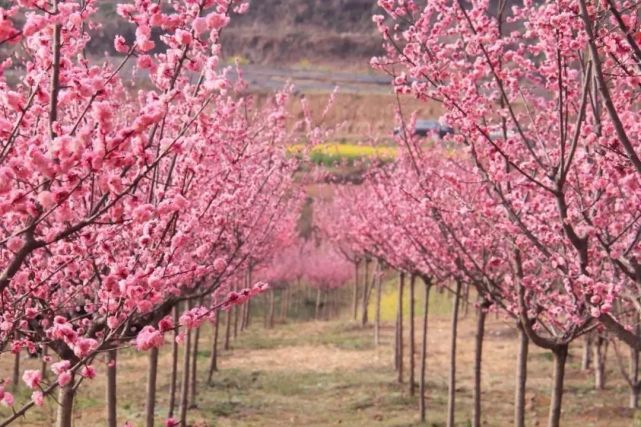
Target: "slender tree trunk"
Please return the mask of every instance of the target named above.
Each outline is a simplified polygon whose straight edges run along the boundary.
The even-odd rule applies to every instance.
[[[515,427],[525,427],[525,410],[526,392],[527,370],[527,363],[529,347],[529,340],[519,323],[519,348],[517,360],[515,396],[515,420],[514,418]]]
[[[248,299],[244,305],[245,307],[244,319],[243,326],[242,330],[248,329],[250,324],[251,318],[251,309],[252,305],[251,303],[251,299]]]
[[[561,345],[553,350],[554,360],[554,371],[553,384],[550,407],[548,427],[560,427],[561,410],[563,393],[563,387],[565,371],[565,367],[568,351],[568,345]]]
[[[639,351],[630,346],[629,373],[629,378],[631,383],[630,392],[630,396],[629,407],[636,410],[639,406],[639,396],[641,389],[641,385],[639,381]]]
[[[473,399],[473,412],[472,427],[481,427],[481,385],[482,363],[482,350],[485,330],[486,310],[486,303],[481,302],[477,310],[477,328],[475,340],[474,376]]]
[[[419,397],[419,409],[421,422],[426,422],[426,368],[427,348],[428,326],[429,296],[431,284],[427,283],[425,284],[424,307],[422,337],[421,363],[420,374]]]
[[[209,367],[208,376],[208,384],[212,385],[213,372],[218,371],[217,361],[218,351],[219,320],[219,318],[217,315],[213,327],[213,333],[211,349],[210,363]]]
[[[159,349],[155,347],[149,351],[148,374],[147,382],[146,405],[146,427],[153,427],[154,425],[155,412],[156,394],[156,389],[157,373]]]
[[[323,301],[321,309],[322,316],[325,320],[329,320],[329,314],[330,316],[329,307],[329,289],[327,289],[323,294]]]
[[[455,419],[455,404],[456,382],[456,361],[457,339],[458,320],[459,302],[461,290],[461,281],[456,281],[456,292],[454,296],[452,313],[451,326],[450,358],[450,368],[448,386],[448,408],[447,427],[454,427]]]
[[[241,305],[240,318],[240,327],[239,325],[240,332],[244,331],[245,327],[246,329],[247,315],[249,299],[246,303]],[[249,282],[247,276],[246,272],[243,280],[243,282],[246,288],[247,287]]]
[[[226,314],[225,331],[225,332],[224,350],[229,350],[230,348],[231,323],[232,321],[232,311],[228,310]]]
[[[190,367],[191,357],[191,350],[192,346],[191,339],[191,330],[186,329],[185,333],[185,337],[183,359],[183,367],[181,389],[181,396],[179,418],[181,426],[187,426],[187,414],[189,406],[189,395],[190,387],[189,387],[191,371]]]
[[[43,345],[42,350],[42,359],[41,363],[40,372],[42,379],[47,379],[47,372],[48,374],[47,366],[46,357],[48,354],[48,347],[47,345]]]
[[[468,282],[465,286],[464,306],[464,317],[467,318],[469,310],[470,284]]]
[[[280,321],[283,322],[286,320],[289,303],[289,286],[286,286],[281,292],[281,302],[280,313],[279,318],[280,316]]]
[[[107,352],[107,385],[106,389],[107,411],[107,427],[117,427],[117,349],[112,349]]]
[[[401,273],[399,280],[399,289],[398,308],[397,307],[398,316],[397,314],[398,322],[398,382],[401,383],[403,382],[404,355],[403,318],[403,305],[405,281],[405,273]]]
[[[190,391],[189,408],[197,408],[197,384],[198,374],[197,370],[200,333],[200,328],[196,328],[194,332],[192,357],[191,370]]]
[[[397,309],[397,311],[395,320],[395,324],[394,347],[394,368],[397,373],[398,373],[399,367],[399,314]]]
[[[234,314],[233,337],[236,338],[238,334],[239,324],[239,311],[240,309],[238,305],[235,305],[233,309]]]
[[[639,407],[639,396],[641,393],[641,383],[636,383],[638,384],[634,384],[631,388],[631,392],[630,396],[629,407],[632,409],[638,409]]]
[[[244,331],[246,324],[248,303],[249,301],[245,302],[247,303],[241,305],[240,318],[240,323],[239,330],[240,332]]]
[[[320,311],[322,299],[321,298],[322,294],[320,286],[319,288],[318,286],[316,294],[315,311],[315,320],[319,320],[320,318]]]
[[[375,322],[375,338],[374,336],[375,346],[377,346],[380,344],[380,333],[381,311],[382,283],[381,270],[380,265],[381,264],[377,264],[377,277],[375,278],[376,282],[376,299]]]
[[[362,312],[361,325],[366,326],[368,322],[368,316],[369,294],[369,267],[370,261],[366,259],[365,261],[364,284],[363,289],[362,308]]]
[[[582,357],[581,370],[588,370],[590,369],[592,353],[591,355],[591,334],[585,334],[583,340]]]
[[[180,331],[178,329],[180,305],[177,303],[173,310],[173,323],[176,328],[174,331],[172,343],[172,367],[170,379],[169,400],[168,418],[173,417],[176,404],[177,383],[178,367],[178,344],[176,340]]]
[[[595,388],[595,389],[599,390],[603,390],[605,386],[605,361],[607,349],[607,342],[603,335],[598,332],[595,337],[593,348],[594,354],[593,360],[594,360]]]
[[[72,380],[65,386],[59,388],[58,397],[58,402],[59,404],[57,412],[57,419],[56,423],[57,427],[72,427],[73,406],[75,391],[74,387],[75,381],[75,377],[72,373]]]
[[[269,293],[269,304],[268,327],[270,329],[274,327],[275,305],[275,290],[271,290]]]
[[[355,322],[358,317],[358,305],[359,275],[359,260],[354,263],[354,275],[353,294],[353,298],[352,302],[353,308],[353,318]]]
[[[413,273],[410,278],[410,293],[409,297],[410,301],[410,305],[409,310],[410,310],[409,351],[409,392],[410,396],[414,396],[415,392],[415,355],[414,357],[415,349],[415,285],[416,277]]]
[[[246,330],[245,329],[249,328],[251,320],[251,312],[252,302],[251,298],[246,301],[245,305],[245,312],[243,325],[244,327],[240,329],[242,330]],[[252,270],[250,267],[247,273],[247,287],[251,289],[252,283]]]
[[[17,391],[20,385],[20,359],[21,353],[22,352],[18,351],[14,353],[14,358],[12,378],[12,382],[11,386],[13,391]]]

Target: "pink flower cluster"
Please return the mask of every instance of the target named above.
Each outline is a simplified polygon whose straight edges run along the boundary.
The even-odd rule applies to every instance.
[[[141,330],[136,337],[136,345],[137,349],[142,351],[146,351],[152,348],[158,348],[164,344],[164,338],[162,332],[156,329],[152,326],[148,325]]]
[[[225,300],[222,305],[222,310],[228,310],[234,306],[243,304],[253,297],[259,294],[264,292],[269,289],[269,284],[265,282],[258,282],[251,288],[246,288],[241,290],[237,292],[233,291],[228,294]]]

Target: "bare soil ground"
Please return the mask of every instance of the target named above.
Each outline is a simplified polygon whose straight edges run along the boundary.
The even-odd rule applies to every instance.
[[[384,327],[382,345],[374,348],[371,327],[363,328],[346,319],[329,321],[278,324],[273,330],[264,330],[258,315],[252,327],[233,342],[233,350],[223,353],[213,386],[205,384],[210,339],[208,330],[203,331],[199,356],[199,386],[198,407],[190,411],[191,426],[408,426],[417,425],[417,400],[409,396],[406,384],[398,385],[393,367],[393,331],[391,303],[394,294],[387,291],[383,304]],[[580,371],[580,346],[572,347],[568,368],[562,425],[574,427],[641,425],[641,414],[626,409],[627,389],[615,369],[614,354],[609,354],[606,391],[594,391],[591,372]],[[511,325],[492,316],[488,323],[484,355],[483,392],[484,426],[512,426],[513,379],[517,341]],[[449,334],[448,302],[446,297],[436,294],[429,323],[428,356],[428,426],[444,426],[446,405]],[[119,421],[142,426],[143,418],[146,368],[146,354],[124,349],[119,356],[118,387]],[[530,354],[527,405],[527,426],[545,426],[552,365],[549,353],[533,348]],[[471,415],[471,393],[474,317],[471,311],[462,321],[458,342],[457,425],[467,426]],[[75,411],[75,426],[104,426],[104,375],[81,385]],[[167,411],[170,347],[166,345],[160,353],[158,420],[159,426]],[[47,426],[53,424],[55,404],[50,398],[44,408],[33,410],[16,424],[20,426]],[[4,354],[0,360],[3,376],[10,375],[11,357]],[[18,393],[17,403],[29,398],[25,389]],[[25,366],[37,366],[34,360],[22,360]],[[104,362],[95,362],[99,369],[104,370]]]

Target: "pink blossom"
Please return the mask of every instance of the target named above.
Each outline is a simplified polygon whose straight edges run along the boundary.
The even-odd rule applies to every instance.
[[[153,63],[152,58],[148,55],[141,55],[140,57],[139,55],[137,62],[137,66],[142,69],[149,69],[153,67]]]
[[[1,403],[5,406],[10,407],[14,405],[14,398],[13,394],[5,391],[4,394],[4,395],[1,400]]]
[[[17,92],[8,90],[10,91],[2,91],[2,97],[5,103],[10,107],[16,111],[22,111],[25,105],[25,99],[23,95]]]
[[[187,31],[180,29],[179,29],[175,32],[175,36],[178,43],[182,45],[187,45],[191,43],[192,39],[191,33]]]
[[[192,23],[192,27],[196,35],[197,36],[201,36],[200,35],[208,30],[208,24],[206,19],[202,17],[197,17]]]
[[[68,370],[64,370],[66,371],[62,371],[58,376],[57,381],[60,387],[63,387],[68,384],[72,381],[72,375]]]
[[[220,274],[220,273],[224,272],[227,266],[227,263],[224,257],[219,257],[214,260],[213,266],[215,271]]]
[[[17,252],[22,247],[23,243],[23,242],[22,238],[21,238],[17,236],[10,238],[7,243],[7,248],[13,252]]]
[[[152,348],[156,348],[162,346],[164,343],[164,338],[161,332],[157,330],[152,326],[148,325],[143,328],[138,334],[136,338],[136,346],[138,350],[142,351],[146,351]]]
[[[229,21],[229,18],[223,14],[213,12],[206,16],[206,22],[209,29],[214,30],[218,30],[227,25]]]
[[[160,320],[158,326],[160,331],[164,333],[174,328],[174,326],[173,319],[169,316],[165,316],[164,318]]]
[[[31,396],[31,400],[33,401],[36,406],[42,406],[44,402],[44,396],[42,392],[40,391],[34,391]]]
[[[194,329],[202,325],[206,320],[206,316],[208,312],[205,307],[196,307],[186,312],[181,315],[179,321],[181,326],[187,327],[189,329]]]
[[[94,379],[96,375],[96,371],[94,367],[90,365],[86,365],[81,369],[80,374],[81,376],[88,379]]]
[[[63,372],[69,370],[71,365],[69,361],[68,360],[65,360],[51,364],[51,368],[52,372],[58,375]]]
[[[25,23],[22,30],[23,32],[23,36],[27,37],[31,36],[46,26],[47,22],[44,16],[36,14],[29,14]]]
[[[95,339],[89,338],[78,338],[75,343],[73,349],[75,355],[80,358],[83,358],[88,355],[98,347],[98,343]]]
[[[129,47],[127,45],[125,40],[125,38],[119,35],[115,37],[114,42],[114,46],[116,51],[120,53],[126,53],[129,51]]]
[[[53,195],[50,191],[43,191],[38,194],[38,201],[44,209],[49,209],[55,205],[56,203],[55,199]]]
[[[42,379],[41,371],[37,370],[26,370],[23,374],[23,380],[27,386],[31,389],[35,389],[39,387]]]

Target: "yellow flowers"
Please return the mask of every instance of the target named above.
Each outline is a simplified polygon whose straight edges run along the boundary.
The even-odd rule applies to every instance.
[[[350,163],[357,160],[379,159],[389,161],[393,160],[397,155],[397,148],[389,146],[375,146],[341,143],[325,143],[311,147],[308,152],[310,159],[315,163],[332,164],[344,161]],[[295,155],[301,154],[305,149],[304,144],[296,144],[288,147],[288,152]]]

